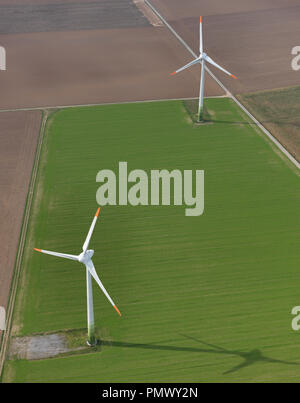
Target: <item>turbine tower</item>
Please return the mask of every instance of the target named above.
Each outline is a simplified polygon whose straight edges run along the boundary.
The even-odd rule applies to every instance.
[[[232,74],[216,63],[203,51],[203,46],[202,23],[202,17],[200,17],[199,48],[200,53],[199,57],[182,67],[170,74],[174,75],[196,64],[201,64],[201,68],[200,89],[199,97],[198,118],[199,122],[203,121],[203,104],[204,92],[205,70],[205,63],[207,62],[211,64],[230,76],[236,79],[238,78]]]
[[[109,295],[99,278],[95,269],[93,262],[91,260],[94,254],[94,250],[88,248],[96,223],[100,210],[100,206],[97,210],[82,248],[82,252],[78,255],[74,255],[62,253],[54,252],[46,250],[34,248],[36,251],[47,254],[52,255],[59,257],[77,261],[84,264],[86,267],[86,277],[87,299],[87,312],[88,334],[88,338],[87,343],[90,347],[96,344],[95,336],[94,314],[93,305],[92,278],[93,277],[111,304],[121,317],[121,314],[117,307]]]

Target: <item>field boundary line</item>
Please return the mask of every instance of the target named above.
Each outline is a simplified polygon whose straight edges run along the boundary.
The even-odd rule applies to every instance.
[[[0,378],[1,380],[3,368],[7,353],[7,349],[10,337],[12,323],[12,319],[16,297],[19,277],[21,272],[21,266],[26,238],[27,231],[34,191],[38,170],[45,129],[49,113],[47,110],[42,110],[43,115],[41,121],[40,129],[38,139],[32,171],[27,197],[23,218],[15,264],[11,286],[10,294],[6,314],[6,331],[3,332],[2,342],[0,348]]]
[[[162,102],[175,101],[194,100],[198,98],[194,97],[188,97],[184,98],[164,98],[160,99],[140,100],[133,101],[113,102],[92,103],[84,104],[61,105],[51,106],[43,106],[19,108],[5,109],[0,109],[0,113],[16,112],[21,111],[49,110],[56,109],[78,108],[85,107],[101,106],[110,105],[115,105],[132,104],[141,103]],[[214,96],[209,96],[205,98],[221,98],[228,97],[225,95],[216,95]]]
[[[225,94],[235,102],[238,106],[263,132],[279,149],[296,167],[296,168],[300,169],[300,162],[296,160],[282,144],[262,125],[262,123],[257,120],[251,113],[225,86],[211,71],[206,65],[205,69],[210,75],[225,92]],[[199,57],[195,53],[189,46],[162,16],[148,0],[144,0],[145,2],[152,10],[161,20],[164,24],[191,54],[196,58]]]

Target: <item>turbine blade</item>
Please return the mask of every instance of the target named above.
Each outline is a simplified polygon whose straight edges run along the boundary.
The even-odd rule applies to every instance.
[[[226,70],[215,62],[208,56],[206,56],[205,60],[222,71],[232,77],[236,79],[238,78],[232,74],[228,71]]]
[[[182,67],[170,74],[173,75],[174,75],[186,69],[187,68],[191,67],[191,66],[200,62],[200,59],[198,58],[196,59]]]
[[[120,316],[122,315],[111,298],[106,290],[104,286],[100,280],[95,269],[93,262],[90,260],[86,265],[86,266],[88,270],[99,286],[111,304]]]
[[[202,26],[202,16],[200,16],[200,25],[199,29],[200,27],[199,38],[199,46],[200,54],[202,54],[203,50],[203,41]]]
[[[42,253],[52,255],[58,257],[64,258],[72,260],[78,260],[78,256],[69,254],[61,253],[45,250],[34,248],[34,250],[35,250]]]
[[[92,236],[98,216],[100,211],[100,207],[98,208],[91,225],[87,236],[82,248],[84,252],[86,251],[89,245],[90,240]]]

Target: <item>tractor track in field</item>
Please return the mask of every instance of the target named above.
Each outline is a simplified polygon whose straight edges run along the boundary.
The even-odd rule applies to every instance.
[[[3,368],[7,353],[7,348],[9,343],[12,323],[12,319],[17,291],[18,283],[21,271],[21,266],[26,238],[27,231],[34,191],[38,170],[40,157],[46,124],[49,115],[49,111],[45,109],[41,109],[43,114],[40,130],[31,177],[27,195],[27,199],[24,213],[22,226],[19,240],[19,244],[16,259],[10,293],[6,314],[6,331],[3,332],[0,349],[0,379],[1,379]]]
[[[245,114],[254,122],[256,126],[260,128],[263,132],[272,142],[290,161],[296,168],[300,169],[300,162],[296,160],[282,144],[262,125],[262,123],[257,120],[239,100],[231,93],[219,79],[215,76],[207,66],[205,66],[205,69],[209,74],[217,83],[223,90],[228,97],[232,99]],[[145,2],[160,19],[163,23],[172,33],[183,46],[192,54],[194,58],[198,57],[192,49],[170,25],[156,9],[150,2],[149,0],[144,0]]]

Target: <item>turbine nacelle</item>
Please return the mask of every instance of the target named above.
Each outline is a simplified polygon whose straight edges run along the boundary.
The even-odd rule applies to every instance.
[[[94,254],[94,250],[86,250],[88,251],[84,251],[79,255],[78,260],[80,262],[84,264],[85,264],[89,261],[90,261]]]

